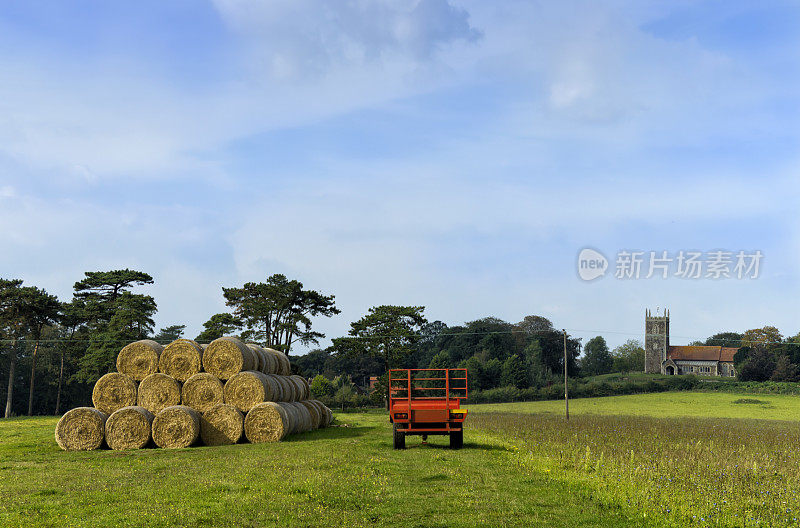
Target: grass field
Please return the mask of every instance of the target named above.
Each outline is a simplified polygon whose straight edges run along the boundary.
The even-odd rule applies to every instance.
[[[431,437],[429,445],[421,446],[417,437],[409,438],[407,451],[391,450],[391,430],[384,413],[348,413],[336,415],[341,426],[315,432],[280,443],[177,450],[70,453],[60,451],[53,440],[54,418],[11,419],[0,422],[0,526],[402,526],[784,526],[796,523],[794,511],[800,507],[800,424],[786,420],[800,398],[785,396],[757,397],[765,403],[733,403],[742,396],[716,394],[666,393],[597,399],[583,411],[575,401],[575,414],[568,424],[547,403],[472,406],[463,451],[447,450],[445,438]],[[730,419],[658,418],[643,415],[655,402],[649,398],[659,396],[674,415],[688,404],[705,408],[708,415],[729,408]],[[781,421],[748,419],[754,414]]]
[[[614,415],[647,416],[659,418],[676,418],[687,417],[745,418],[775,420],[800,421],[800,397],[781,395],[746,395],[730,393],[690,392],[671,392],[576,399],[570,401],[570,415]],[[495,404],[482,404],[469,406],[473,412],[503,412],[547,414],[564,416],[564,400]]]

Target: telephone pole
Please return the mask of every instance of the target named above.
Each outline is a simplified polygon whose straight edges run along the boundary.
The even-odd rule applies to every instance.
[[[562,329],[563,336],[564,358],[564,386],[565,408],[565,414],[566,420],[569,420],[569,409],[568,386],[568,371],[567,348],[567,337],[566,330]]]

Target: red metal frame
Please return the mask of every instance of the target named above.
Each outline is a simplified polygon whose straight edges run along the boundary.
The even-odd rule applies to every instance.
[[[389,405],[390,421],[396,424],[406,434],[448,434],[454,431],[461,431],[468,411],[461,409],[461,403],[468,398],[467,369],[391,369],[389,373]]]

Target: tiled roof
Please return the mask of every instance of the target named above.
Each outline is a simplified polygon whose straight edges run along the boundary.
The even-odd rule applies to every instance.
[[[734,354],[737,352],[738,348],[715,346],[670,346],[668,349],[667,358],[675,360],[710,361],[717,361],[732,362]]]

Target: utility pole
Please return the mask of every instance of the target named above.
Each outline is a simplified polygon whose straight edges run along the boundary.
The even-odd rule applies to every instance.
[[[569,409],[568,386],[568,372],[567,349],[567,335],[565,329],[562,329],[563,336],[564,358],[564,386],[565,408],[565,414],[566,420],[569,420]]]

